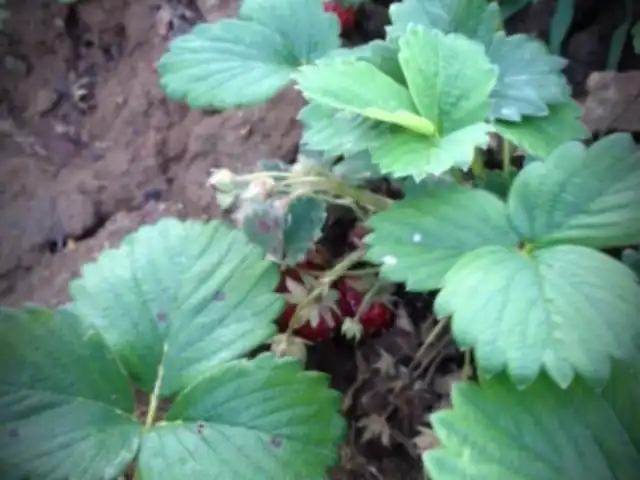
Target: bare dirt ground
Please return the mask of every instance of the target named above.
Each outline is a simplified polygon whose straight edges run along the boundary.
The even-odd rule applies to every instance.
[[[237,9],[235,0],[84,0],[72,8],[41,0],[9,0],[11,18],[0,32],[0,293],[1,306],[19,306],[28,301],[50,306],[66,302],[68,281],[77,275],[80,266],[140,226],[166,216],[209,218],[219,216],[206,182],[210,168],[223,166],[238,171],[265,157],[290,158],[296,151],[301,129],[295,119],[303,101],[293,89],[285,91],[266,106],[226,112],[195,112],[182,105],[167,101],[158,84],[154,65],[173,36],[186,32],[196,22],[233,15]],[[420,451],[433,445],[434,439],[426,428],[426,414],[447,404],[450,384],[459,374],[460,360],[446,331],[437,337],[428,352],[420,348],[434,328],[428,296],[406,296],[395,328],[357,349],[337,341],[318,347],[309,366],[331,372],[334,386],[346,393],[345,406],[351,427],[334,479],[421,479]],[[615,130],[640,131],[640,81],[637,72],[597,74],[587,81],[592,72],[602,69],[610,34],[620,22],[613,7],[606,17],[596,1],[581,0],[576,16],[576,24],[566,43],[566,55],[572,60],[566,72],[588,109],[584,119],[599,133]],[[533,9],[513,19],[513,29],[546,37],[552,1],[540,0]],[[381,36],[387,12],[376,3],[360,13],[360,37]],[[625,51],[623,66],[628,70],[638,66],[637,58]]]
[[[0,250],[0,294],[5,305],[19,305],[28,300],[53,305],[64,300],[68,276],[106,244],[112,244],[142,223],[173,211],[189,217],[215,216],[217,212],[206,182],[209,170],[216,165],[238,170],[265,157],[286,157],[296,146],[300,133],[295,117],[302,102],[295,91],[287,91],[264,107],[207,115],[167,101],[159,87],[154,66],[172,37],[203,17],[195,5],[146,1],[112,0],[81,2],[72,10],[54,3],[31,0],[11,4],[11,18],[5,32],[0,32],[1,72],[0,101],[1,199],[2,239]],[[216,2],[217,8],[208,12],[211,19],[236,13],[232,2]]]

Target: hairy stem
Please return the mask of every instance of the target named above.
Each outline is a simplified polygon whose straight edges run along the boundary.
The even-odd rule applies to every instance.
[[[160,391],[164,375],[164,369],[163,362],[167,349],[167,345],[165,342],[163,349],[163,357],[158,367],[156,381],[152,392],[149,398],[149,404],[144,424],[145,429],[151,428],[154,424],[156,415],[158,410]],[[139,480],[139,471],[136,464],[136,467],[133,476],[133,480]]]
[[[361,205],[371,212],[376,212],[388,209],[394,201],[363,188],[357,188],[339,179],[329,172],[318,171],[311,175],[300,176],[292,173],[283,174],[279,172],[272,176],[275,180],[279,180],[279,187],[287,191],[292,190],[295,196],[322,196],[329,201],[340,204],[348,204],[355,210],[355,204]],[[259,172],[270,174],[274,172]]]
[[[381,279],[378,279],[372,288],[365,294],[356,314],[354,320],[359,323],[362,317],[369,307],[376,293],[380,290],[384,283]]]
[[[374,193],[366,189],[356,188],[342,181],[337,181],[335,184],[334,193],[339,196],[353,199],[356,202],[364,206],[368,207],[371,211],[376,212],[387,210],[392,205],[393,201],[390,199]]]
[[[152,394],[150,396],[149,405],[145,421],[144,428],[151,428],[154,424],[155,418],[158,408],[159,399],[160,393],[160,389],[163,381],[164,373],[164,369],[163,362],[161,362],[158,368],[157,377]],[[167,345],[165,342],[164,346],[163,359],[167,349]]]
[[[457,183],[464,186],[465,182],[463,173],[460,169],[454,168],[449,171],[456,182]]]
[[[499,18],[498,30],[504,30],[504,22],[502,14],[501,15],[500,13]],[[495,3],[498,7],[499,8],[498,0],[490,0],[491,3]]]
[[[477,179],[483,179],[486,175],[486,171],[484,165],[484,158],[483,151],[477,147],[474,152],[474,155],[471,167],[473,175]]]
[[[502,167],[503,173],[507,174],[511,168],[511,157],[512,153],[511,144],[506,138],[502,138],[502,149],[501,153]]]
[[[461,373],[461,380],[467,380],[473,377],[473,373],[472,358],[471,356],[472,352],[470,348],[464,351],[464,364]]]

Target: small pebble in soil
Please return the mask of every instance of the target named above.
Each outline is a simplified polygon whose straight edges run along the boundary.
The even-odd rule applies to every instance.
[[[162,189],[156,187],[154,188],[150,188],[144,191],[142,197],[144,202],[147,203],[152,201],[156,201],[156,202],[161,200],[163,193]]]

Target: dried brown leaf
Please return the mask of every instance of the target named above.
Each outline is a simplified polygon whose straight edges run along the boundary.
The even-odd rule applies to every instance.
[[[372,440],[379,440],[384,446],[389,447],[391,442],[391,432],[390,427],[386,420],[383,416],[376,414],[371,414],[358,421],[357,426],[363,429],[362,443]]]

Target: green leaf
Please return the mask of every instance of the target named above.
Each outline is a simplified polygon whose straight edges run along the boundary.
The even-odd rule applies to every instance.
[[[566,390],[558,387],[544,375],[524,391],[517,391],[505,375],[482,380],[479,385],[469,382],[458,383],[453,388],[452,398],[453,410],[440,411],[431,417],[434,429],[443,446],[424,453],[423,461],[431,479],[441,480],[465,478],[471,480],[516,480],[571,479],[598,480],[635,479],[640,468],[640,418],[637,407],[640,397],[640,370],[635,367],[628,368],[618,365],[603,393],[597,393],[581,381],[576,381]]]
[[[371,148],[373,159],[383,173],[397,177],[412,176],[417,182],[432,175],[439,176],[454,167],[467,170],[472,162],[475,147],[485,148],[488,144],[488,136],[491,131],[491,126],[484,123],[478,123],[461,129],[439,139],[425,136],[406,131],[396,131],[382,139],[380,145]]]
[[[326,216],[326,203],[311,197],[299,197],[291,202],[285,195],[278,195],[266,200],[247,202],[242,208],[239,216],[241,227],[249,239],[260,247],[273,258],[288,265],[294,265],[303,259],[316,240],[320,237]]]
[[[622,253],[621,259],[623,263],[633,271],[634,271],[640,282],[640,253],[638,249],[626,248]]]
[[[431,176],[417,182],[411,177],[407,177],[400,179],[397,183],[402,190],[405,198],[422,196],[427,190],[436,187],[448,185],[448,186],[457,185],[455,178],[449,173],[438,176]]]
[[[414,27],[407,30],[406,34],[399,39],[399,60],[407,81],[408,89],[420,115],[436,125],[436,131],[442,136],[455,132],[468,126],[483,122],[489,112],[488,96],[494,87],[498,72],[489,62],[483,50],[482,46],[459,34],[446,35],[438,31]]]
[[[141,428],[135,419],[133,391],[126,377],[99,333],[87,327],[73,314],[66,310],[51,311],[39,308],[25,308],[21,310],[0,309],[0,422],[0,477],[10,479],[34,478],[46,480],[73,478],[81,479],[115,478],[122,474],[137,453]]]
[[[346,431],[344,420],[339,416],[340,398],[337,392],[328,389],[328,376],[315,372],[304,372],[298,359],[277,359],[270,353],[251,360],[240,360],[215,367],[210,374],[179,396],[162,423],[144,433],[138,466],[142,478],[151,480],[173,478],[281,479],[290,478],[319,479],[326,477],[326,470],[338,462],[339,445]]]
[[[499,0],[499,3],[503,18],[506,20],[517,13],[525,8],[530,4],[537,0]]]
[[[286,264],[293,265],[304,259],[304,258],[315,242],[321,235],[326,217],[326,203],[311,197],[300,197],[293,201],[289,207],[284,233],[284,261]]]
[[[618,69],[626,42],[632,26],[633,16],[633,7],[632,0],[625,0],[625,19],[613,32],[609,47],[606,64],[606,69],[609,70],[619,70]]]
[[[484,177],[476,179],[475,184],[479,187],[492,193],[505,200],[507,199],[512,183],[517,174],[516,169],[512,169],[507,172],[496,170],[490,170],[486,171]]]
[[[487,245],[501,245],[515,247],[518,240],[508,224],[505,204],[496,197],[486,191],[441,183],[435,183],[429,188],[425,188],[422,193],[394,203],[391,208],[375,215],[368,221],[368,227],[373,231],[365,240],[370,246],[367,255],[368,260],[382,264],[381,275],[390,281],[405,282],[410,291],[425,291],[439,289],[447,272],[467,253]]]
[[[192,108],[216,108],[225,109],[262,103],[272,97],[291,83],[293,74],[300,65],[314,61],[339,46],[339,26],[335,16],[324,13],[319,0],[284,0],[274,5],[263,0],[248,0],[243,3],[241,13],[242,19],[225,19],[212,23],[197,25],[192,31],[173,40],[158,65],[161,84],[170,100],[185,100]]]
[[[562,45],[569,31],[574,15],[574,0],[558,0],[556,3],[556,7],[549,26],[549,46],[551,51],[556,54],[560,54],[562,47]]]
[[[399,84],[406,86],[406,82],[400,65],[398,61],[398,48],[397,41],[391,40],[382,40],[376,39],[367,43],[351,48],[342,48],[335,50],[327,55],[326,58],[331,59],[363,60],[373,65],[379,70]]]
[[[637,343],[640,330],[640,288],[632,272],[618,261],[598,251],[583,246],[562,245],[534,251],[529,255],[511,248],[496,246],[484,247],[466,255],[445,276],[443,288],[436,298],[435,311],[438,317],[452,316],[452,333],[460,348],[473,348],[479,372],[489,377],[505,369],[516,386],[523,387],[534,381],[543,369],[561,388],[566,388],[577,373],[599,387],[609,378],[612,358],[630,359],[638,354]]]
[[[429,29],[434,29],[446,33],[458,33],[473,40],[478,40],[484,43],[494,33],[501,23],[500,10],[496,5],[488,4],[486,0],[405,0],[392,4],[389,10],[390,17],[392,22],[391,26],[387,27],[388,36],[393,38],[403,35],[411,25],[421,25]]]
[[[640,54],[640,21],[638,21],[633,27],[631,31],[633,48],[636,54]]]
[[[574,140],[582,140],[590,137],[590,133],[586,127],[581,121],[582,109],[574,100],[569,100],[563,103],[549,106],[549,115],[544,117],[523,117],[520,122],[497,121],[495,125],[497,132],[526,152],[537,157],[547,157],[557,148],[564,143]]]
[[[332,150],[351,154],[368,148],[382,173],[399,177],[411,175],[418,181],[430,175],[439,175],[453,167],[469,168],[475,147],[486,147],[491,126],[483,122],[490,109],[488,97],[495,83],[497,72],[489,63],[481,45],[457,34],[445,35],[438,31],[430,31],[420,27],[413,27],[399,41],[399,59],[407,84],[406,88],[364,60],[334,60],[321,62],[316,66],[304,67],[297,76],[301,92],[313,103],[320,105],[302,115],[309,130],[304,141],[314,148],[324,148],[321,139],[330,144]],[[331,122],[331,118],[338,118],[338,113],[347,112],[354,128],[350,130],[345,122]],[[388,130],[374,133],[375,125],[387,123]],[[336,139],[343,135],[346,139],[341,143]],[[363,121],[363,117],[370,119],[373,123]],[[426,60],[436,58],[436,62]]]
[[[530,164],[518,175],[513,184],[509,201],[509,210],[513,225],[524,241],[538,245],[573,243],[598,248],[621,246],[640,243],[640,157],[630,134],[614,134],[600,140],[588,148],[577,142],[568,143],[555,150],[547,160]]]
[[[166,397],[179,391],[219,364],[243,355],[272,336],[276,329],[273,320],[282,309],[282,300],[273,291],[280,277],[276,265],[264,260],[264,254],[260,248],[251,244],[244,234],[219,221],[204,223],[196,221],[181,222],[175,219],[164,219],[152,226],[144,226],[124,240],[119,248],[103,252],[95,263],[85,265],[82,270],[82,277],[72,282],[70,288],[75,310],[92,323],[106,338],[132,379],[146,392],[151,392],[158,381],[161,396]]]
[[[331,108],[349,112],[374,120],[395,124],[428,135],[433,134],[433,126],[429,120],[419,116],[408,90],[368,62],[361,60],[338,60],[334,59],[303,67],[295,78],[305,98]]]
[[[290,83],[299,61],[285,40],[273,30],[254,22],[234,19],[225,19],[212,24],[199,24],[188,34],[175,38],[158,64],[161,85],[170,100],[185,101],[193,108],[217,108],[222,109],[259,104],[274,96]]]
[[[366,149],[355,154],[346,157],[339,163],[332,168],[332,173],[341,179],[353,185],[361,185],[368,181],[381,177],[382,175],[378,167],[372,161],[371,155]]]
[[[275,2],[271,0],[243,0],[239,14],[241,18],[254,21],[279,34],[285,41],[301,64],[314,62],[340,46],[340,23],[334,14],[324,12],[323,2],[316,0],[279,0]]]
[[[301,144],[308,148],[323,151],[328,155],[352,155],[364,150],[372,148],[381,143],[381,139],[387,136],[391,125],[368,119],[363,116],[318,104],[319,103],[311,102],[299,112],[298,119],[305,127],[302,134]]]
[[[497,32],[487,47],[487,54],[491,62],[499,68],[499,75],[497,83],[491,94],[492,106],[492,116],[497,119],[519,122],[525,116],[546,117],[550,112],[550,105],[570,101],[571,89],[562,72],[567,62],[563,58],[550,54],[545,44],[532,36],[521,34],[506,36],[504,32]]]

